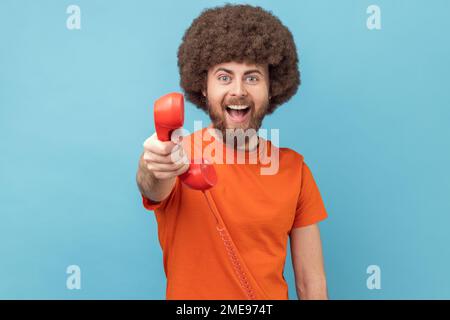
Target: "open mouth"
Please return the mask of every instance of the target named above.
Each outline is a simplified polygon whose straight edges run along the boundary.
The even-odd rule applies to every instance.
[[[230,105],[226,107],[226,111],[229,116],[230,119],[234,122],[241,122],[245,121],[250,113],[251,108],[249,107],[251,106],[243,105]]]

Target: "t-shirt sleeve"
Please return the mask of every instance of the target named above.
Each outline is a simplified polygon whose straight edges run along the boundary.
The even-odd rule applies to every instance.
[[[142,200],[143,205],[145,209],[153,211],[157,209],[164,209],[168,204],[173,199],[175,194],[177,193],[180,186],[179,178],[177,178],[175,184],[170,193],[164,200],[160,201],[154,201],[141,194]]]
[[[327,213],[319,190],[316,184],[311,171],[304,161],[302,162],[301,175],[301,187],[297,203],[295,217],[292,228],[302,227],[314,224],[327,218]]]

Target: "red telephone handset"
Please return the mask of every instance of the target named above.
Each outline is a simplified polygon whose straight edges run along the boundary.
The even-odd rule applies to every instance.
[[[154,115],[155,127],[158,139],[161,141],[170,141],[172,133],[175,130],[183,127],[184,121],[184,99],[182,94],[174,92],[165,95],[159,98],[154,104]],[[184,184],[189,187],[196,190],[207,190],[214,186],[217,182],[217,178],[215,170],[212,164],[209,164],[202,161],[191,161],[189,169],[179,177]]]

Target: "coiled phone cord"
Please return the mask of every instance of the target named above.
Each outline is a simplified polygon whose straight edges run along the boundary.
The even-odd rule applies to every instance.
[[[216,229],[219,233],[221,237],[228,255],[230,261],[239,280],[240,284],[246,295],[249,300],[255,300],[256,298],[253,288],[249,282],[245,272],[242,268],[240,263],[239,258],[236,253],[237,250],[220,216],[213,200],[208,190],[202,190],[204,195],[212,213],[216,220]]]

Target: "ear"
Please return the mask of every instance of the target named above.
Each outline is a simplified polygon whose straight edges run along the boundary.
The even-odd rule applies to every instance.
[[[205,98],[206,96],[206,91],[204,90],[202,90],[202,93]]]

